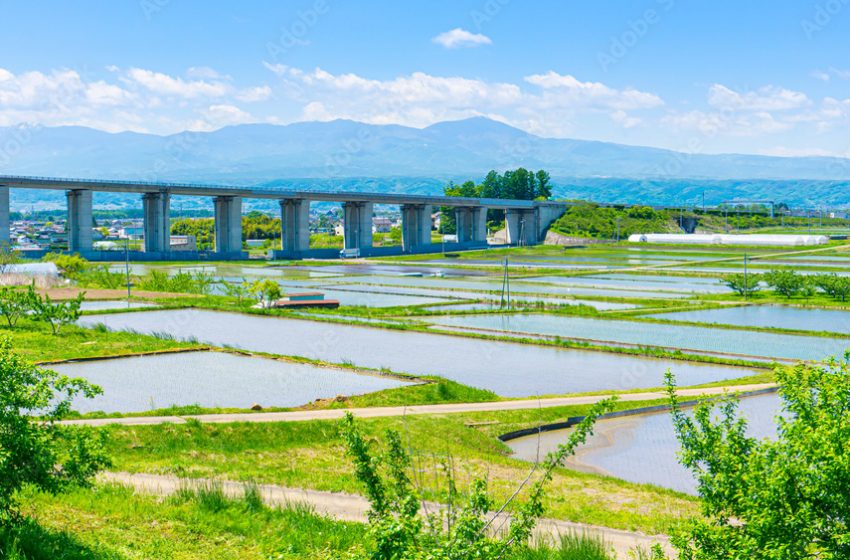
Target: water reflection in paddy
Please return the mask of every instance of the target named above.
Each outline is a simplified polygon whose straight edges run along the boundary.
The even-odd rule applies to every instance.
[[[440,325],[546,335],[614,342],[645,346],[655,346],[725,354],[733,354],[771,358],[818,360],[831,356],[842,355],[850,345],[850,339],[803,336],[693,326],[660,324],[653,323],[540,314],[471,315],[435,318],[429,321]]]
[[[677,457],[679,445],[674,432],[669,412],[653,413],[602,420],[594,427],[594,433],[566,465],[571,468],[584,471],[610,475],[636,483],[649,483],[692,494],[696,494],[696,482],[688,470],[679,464]],[[741,400],[740,410],[749,422],[748,435],[759,438],[772,437],[777,433],[774,419],[780,411],[780,398],[776,393],[745,398]],[[565,441],[570,430],[559,430],[509,441],[508,445],[519,458],[533,462],[538,455],[538,438],[540,458]]]
[[[850,311],[808,308],[799,308],[788,306],[754,305],[748,306],[677,312],[650,315],[655,318],[679,321],[710,323],[759,327],[768,327],[818,331],[826,331],[850,334]]]
[[[79,323],[89,326],[101,323],[112,329],[167,333],[178,338],[194,337],[205,342],[279,354],[301,356],[338,363],[348,360],[359,366],[376,368],[387,367],[398,372],[439,375],[468,385],[490,389],[502,395],[519,397],[548,394],[660,386],[664,370],[671,368],[680,378],[683,384],[698,384],[754,374],[750,369],[577,350],[560,349],[432,334],[388,330],[367,327],[189,309],[84,316]]]
[[[349,371],[218,352],[192,352],[58,364],[50,368],[72,377],[82,377],[103,388],[104,394],[92,399],[76,399],[73,408],[80,412],[138,412],[175,405],[199,405],[205,407],[250,408],[256,402],[266,407],[286,407],[302,405],[320,398],[331,398],[337,395],[355,395],[402,386],[405,382],[385,377],[357,374]]]

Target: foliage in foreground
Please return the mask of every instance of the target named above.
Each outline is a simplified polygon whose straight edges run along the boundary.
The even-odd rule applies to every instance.
[[[47,294],[43,296],[36,292],[32,283],[25,291],[14,287],[0,287],[0,313],[5,319],[9,328],[13,329],[21,318],[29,315],[35,320],[49,324],[54,335],[58,334],[63,326],[74,323],[79,319],[81,312],[81,307],[85,294],[81,293],[71,300],[54,302]]]
[[[691,521],[685,530],[674,536],[673,542],[684,560],[714,560],[734,558],[751,558],[785,560],[810,558],[839,559],[850,557],[850,397],[850,357],[849,353],[840,361],[832,359],[817,365],[800,364],[793,368],[777,368],[776,375],[783,406],[781,415],[777,418],[778,436],[775,440],[760,440],[747,436],[747,421],[738,415],[738,399],[726,398],[717,410],[708,403],[697,408],[692,419],[681,410],[672,375],[668,373],[666,379],[675,429],[682,447],[681,461],[696,476],[704,517]]]
[[[591,434],[594,421],[612,406],[613,398],[597,403],[558,449],[547,456],[543,463],[534,467],[512,496],[494,512],[495,503],[488,493],[486,481],[482,479],[473,480],[466,498],[459,495],[451,465],[447,462],[444,468],[448,503],[445,507],[429,506],[424,502],[416,485],[416,475],[411,476],[412,457],[404,448],[399,433],[388,429],[385,435],[386,451],[376,456],[349,412],[342,423],[341,430],[347,445],[347,452],[354,462],[356,477],[364,487],[370,504],[369,519],[369,532],[372,539],[364,556],[372,560],[459,560],[473,558],[483,560],[505,558],[526,547],[536,522],[543,514],[542,500],[545,486],[552,479],[553,473]],[[514,509],[507,529],[501,531],[513,501],[527,484],[531,485],[525,502]]]
[[[100,434],[86,428],[61,426],[56,423],[68,415],[73,397],[79,395],[90,397],[97,395],[100,389],[80,379],[72,379],[28,363],[12,351],[10,338],[4,336],[0,341],[0,526],[6,526],[17,520],[17,495],[26,484],[54,493],[74,484],[84,484],[102,467],[108,462],[104,452],[104,441]],[[40,421],[34,415],[41,415]]]

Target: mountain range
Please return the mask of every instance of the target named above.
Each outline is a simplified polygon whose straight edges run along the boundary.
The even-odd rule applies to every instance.
[[[7,174],[235,184],[324,189],[438,193],[447,181],[479,180],[491,169],[501,170],[519,167],[548,170],[552,176],[556,195],[610,202],[649,202],[658,204],[701,203],[704,192],[707,204],[742,198],[770,199],[800,205],[847,205],[850,182],[850,160],[830,157],[780,157],[734,154],[689,154],[661,149],[585,140],[544,138],[483,117],[442,123],[420,129],[395,125],[374,125],[344,120],[296,123],[288,125],[253,124],[232,126],[209,132],[186,132],[165,136],[131,132],[111,133],[84,127],[0,127],[0,174]],[[24,197],[30,203],[56,193],[33,193]]]

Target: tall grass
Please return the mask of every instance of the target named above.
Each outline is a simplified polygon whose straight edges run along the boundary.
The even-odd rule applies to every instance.
[[[511,560],[616,560],[609,545],[599,538],[581,534],[569,534],[561,536],[557,543],[551,544],[542,543],[532,548],[525,549],[515,554]]]

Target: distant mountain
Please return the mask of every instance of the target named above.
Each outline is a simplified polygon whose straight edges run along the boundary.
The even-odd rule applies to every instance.
[[[481,179],[488,170],[520,167],[548,169],[560,194],[610,201],[681,200],[684,187],[708,190],[707,199],[729,199],[735,196],[808,200],[847,204],[850,160],[824,157],[774,157],[730,154],[726,155],[685,154],[661,149],[579,140],[542,138],[485,118],[439,123],[423,129],[392,125],[371,125],[351,121],[305,122],[282,126],[261,124],[232,126],[206,133],[187,132],[162,136],[126,132],[113,134],[82,127],[29,128],[13,127],[0,128],[0,173],[51,176],[117,178],[215,183],[276,185],[283,187],[351,189],[368,187],[379,191],[434,192],[447,180]]]

